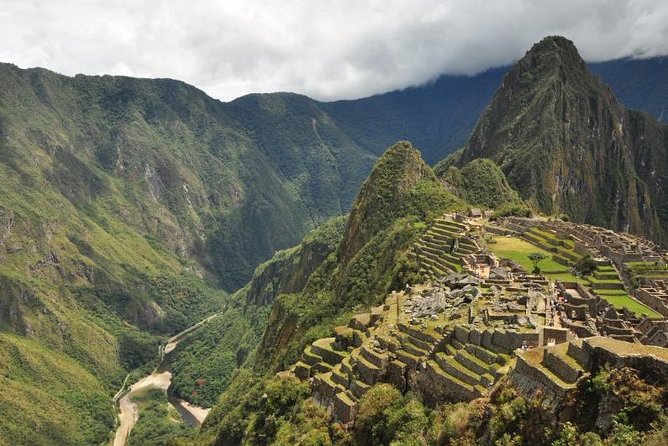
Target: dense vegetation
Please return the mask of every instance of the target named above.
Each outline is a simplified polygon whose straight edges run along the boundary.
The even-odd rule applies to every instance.
[[[454,193],[472,205],[493,209],[523,205],[517,193],[509,185],[501,169],[490,159],[479,158],[468,163],[460,169],[455,166],[450,166],[443,172],[438,172],[442,165],[436,167],[436,172]]]
[[[392,146],[377,162],[371,174],[361,189],[346,225],[345,234],[335,255],[331,255],[313,272],[302,292],[281,295],[274,303],[268,326],[259,348],[256,366],[261,370],[280,370],[293,363],[301,353],[305,345],[330,332],[334,325],[344,323],[353,310],[377,303],[392,289],[403,285],[415,269],[405,256],[406,250],[426,228],[426,223],[446,211],[465,208],[465,204],[443,188],[431,169],[422,160],[418,151],[405,141]]]
[[[52,351],[36,342],[17,335],[2,333],[0,337],[0,385],[2,389],[0,408],[2,419],[0,426],[0,444],[59,444],[88,445],[106,442],[115,423],[115,413],[109,402],[109,393],[95,376],[77,361]]]
[[[465,147],[443,163],[441,169],[454,165],[463,169],[473,159],[488,158],[497,163],[512,186],[529,206],[549,215],[567,214],[575,221],[642,234],[658,242],[668,242],[668,212],[666,194],[668,180],[668,127],[647,114],[626,109],[615,97],[611,89],[589,71],[571,41],[561,37],[548,37],[535,45],[511,70],[478,122]]]
[[[68,78],[40,69],[24,70],[0,63],[0,349],[3,389],[0,442],[39,444],[95,444],[107,442],[113,425],[113,411],[108,402],[131,369],[134,377],[151,367],[160,341],[214,312],[224,314],[180,344],[173,358],[175,391],[199,404],[212,405],[220,392],[245,374],[241,366],[267,374],[291,365],[305,344],[325,334],[359,308],[377,303],[387,290],[413,280],[413,266],[403,253],[434,216],[447,209],[463,210],[466,204],[443,187],[409,144],[399,144],[379,160],[347,223],[342,219],[320,226],[330,217],[346,212],[381,148],[402,137],[414,138],[427,149],[427,160],[435,161],[461,145],[506,69],[493,70],[474,77],[444,77],[433,84],[367,99],[324,104],[293,94],[251,95],[223,105],[184,83],[168,80],[143,80],[109,76]],[[473,162],[454,175],[455,192],[477,205],[497,208],[498,215],[527,213],[493,166]],[[660,76],[647,108],[658,115],[665,107]],[[298,411],[280,438],[287,444],[300,436]],[[640,114],[630,114],[635,129],[649,122]],[[614,62],[601,71],[621,79]],[[491,189],[503,190],[503,197],[489,201],[487,194]],[[633,67],[655,62],[624,62],[624,76]],[[317,227],[299,247],[290,249],[308,230]],[[657,218],[666,220],[666,208],[655,204]],[[305,403],[304,412],[321,414],[314,404]],[[661,139],[654,125],[647,125],[653,140]],[[636,106],[643,106],[643,95],[631,95]],[[252,277],[251,282],[229,299],[226,292],[237,290]],[[480,184],[468,181],[477,174],[487,179]],[[252,385],[266,385],[254,376]],[[275,253],[273,260],[254,268]],[[324,426],[313,424],[316,434]]]
[[[165,392],[161,389],[150,386],[134,394],[133,400],[139,407],[139,416],[137,422],[131,431],[128,440],[128,446],[160,446],[168,444],[175,444],[179,437],[187,437],[193,434],[194,429],[183,422],[178,413],[168,402]]]
[[[379,159],[357,198],[342,238],[327,237],[337,241],[338,249],[331,251],[309,275],[303,288],[278,295],[272,307],[267,326],[252,362],[238,372],[209,418],[201,435],[203,440],[223,444],[236,444],[242,441],[252,444],[275,439],[285,445],[304,435],[316,444],[329,438],[328,427],[322,420],[322,409],[305,400],[305,390],[299,391],[301,384],[271,378],[276,371],[285,369],[297,359],[306,344],[331,333],[332,327],[345,323],[354,310],[376,304],[392,289],[402,285],[416,271],[404,255],[407,249],[426,228],[429,221],[447,210],[462,209],[466,205],[444,189],[432,171],[421,159],[418,152],[408,143],[400,142],[393,146]],[[287,395],[281,403],[273,403],[270,391],[276,387],[289,386],[277,393]],[[304,423],[314,429],[307,432],[301,427]],[[279,411],[271,417],[266,416],[268,411]],[[310,419],[308,413],[320,420]]]
[[[310,274],[331,254],[335,251],[343,236],[346,218],[337,216],[307,234],[299,246],[276,253],[272,259],[258,266],[250,283],[230,297],[224,311],[216,318],[184,339],[171,356],[174,389],[177,394],[199,405],[210,407],[216,403],[218,397],[226,388],[237,369],[254,361],[255,351],[267,324],[272,302],[282,293],[297,293],[302,290]]]
[[[376,384],[362,397],[354,423],[347,428],[331,422],[326,411],[311,399],[308,385],[293,378],[273,377],[260,380],[248,371],[242,371],[208,418],[195,443],[223,445],[290,445],[294,444],[311,445],[464,445],[485,444],[502,446],[536,444],[558,446],[574,445],[601,446],[628,446],[641,443],[651,446],[664,445],[668,412],[665,403],[666,389],[651,386],[642,381],[632,369],[619,370],[603,369],[584,384],[575,407],[567,414],[553,414],[543,408],[538,401],[528,401],[517,394],[507,382],[500,384],[490,396],[467,403],[445,404],[435,408],[428,408],[412,394],[403,395],[390,384]],[[618,409],[611,412],[606,404],[612,404]]]
[[[3,334],[27,337],[64,361],[74,360],[82,379],[93,377],[109,399],[117,391],[127,372],[156,358],[158,342],[225,307],[226,290],[234,290],[248,280],[254,268],[278,249],[296,244],[308,229],[349,207],[354,194],[374,157],[353,145],[309,99],[293,95],[260,96],[225,105],[180,82],[109,77],[65,77],[41,69],[23,70],[3,63],[0,67],[0,291],[0,328]],[[35,376],[33,382],[14,381],[28,396],[34,386],[59,402],[34,406],[34,416],[20,418],[10,427],[31,432],[48,421],[51,407],[60,407],[63,414],[83,411],[75,402],[62,399],[45,377]],[[90,421],[85,417],[71,416],[65,428],[85,432]],[[86,439],[85,443],[103,443],[110,432],[92,428],[98,437]],[[91,405],[89,417],[108,416],[110,406],[108,399],[103,412]],[[64,443],[43,435],[34,444]],[[23,357],[28,355],[27,343],[14,346]],[[20,407],[18,387],[10,401]]]

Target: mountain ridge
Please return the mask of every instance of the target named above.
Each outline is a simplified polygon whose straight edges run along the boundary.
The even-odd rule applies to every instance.
[[[532,205],[548,215],[565,213],[575,220],[646,235],[658,242],[666,242],[664,229],[668,224],[664,207],[668,166],[666,155],[668,128],[645,113],[626,109],[615,97],[610,87],[589,72],[572,42],[562,37],[548,37],[532,47],[507,75],[479,120],[466,146],[444,163],[461,165],[477,158],[491,158],[500,166],[512,186]]]

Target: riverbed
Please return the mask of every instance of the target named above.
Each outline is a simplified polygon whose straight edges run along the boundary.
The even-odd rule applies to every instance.
[[[169,355],[185,336],[217,316],[215,314],[169,339],[165,345],[160,347],[159,352],[160,362],[158,366],[153,372],[132,385],[127,390],[123,389],[117,394],[119,424],[113,442],[113,446],[125,446],[131,431],[140,416],[137,404],[132,401],[132,396],[137,392],[150,386],[161,389],[166,393],[169,404],[179,413],[183,421],[192,426],[200,426],[208,414],[210,409],[197,406],[176,397],[173,392],[171,386],[172,375],[169,363]]]

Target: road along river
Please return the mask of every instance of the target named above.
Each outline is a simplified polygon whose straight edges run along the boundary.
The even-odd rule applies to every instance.
[[[177,411],[185,422],[193,426],[200,426],[210,410],[189,403],[176,397],[171,388],[171,380],[172,376],[169,366],[168,356],[185,336],[217,316],[216,314],[183,331],[169,339],[165,345],[161,345],[159,350],[160,360],[158,367],[150,374],[127,388],[125,382],[113,400],[118,403],[119,417],[119,424],[113,442],[113,446],[126,446],[131,430],[138,420],[139,412],[137,405],[132,400],[133,394],[147,387],[151,386],[159,388],[166,392],[168,401]]]

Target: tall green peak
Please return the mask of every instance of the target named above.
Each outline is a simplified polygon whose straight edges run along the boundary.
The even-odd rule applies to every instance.
[[[519,204],[521,201],[516,191],[511,188],[503,172],[494,161],[484,158],[479,158],[473,160],[462,167],[450,166],[446,168],[440,165],[436,169],[437,174],[442,180],[448,189],[471,205],[494,209],[504,205]]]
[[[508,73],[478,122],[463,150],[455,154],[440,167],[454,165],[461,167],[478,158],[489,158],[498,164],[510,184],[527,203],[547,214],[567,214],[577,221],[643,234],[657,241],[665,242],[668,231],[668,209],[665,204],[668,187],[667,128],[645,113],[627,110],[616,98],[610,88],[588,70],[572,42],[562,37],[548,37],[535,45]]]
[[[369,177],[365,180],[355,201],[348,223],[346,233],[339,252],[340,261],[344,264],[374,235],[386,228],[397,218],[410,214],[424,215],[430,211],[430,205],[436,210],[441,202],[458,200],[439,185],[433,171],[423,160],[419,151],[409,141],[400,141],[388,149],[377,161]],[[419,190],[422,194],[419,202],[410,198]]]

